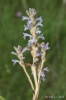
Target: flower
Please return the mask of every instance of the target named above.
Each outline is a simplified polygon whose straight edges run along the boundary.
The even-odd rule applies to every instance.
[[[36,26],[37,27],[38,26],[42,26],[43,27],[42,21],[41,21],[37,23]]]
[[[48,67],[46,67],[42,70],[46,71],[49,71]]]
[[[40,57],[42,53],[39,49],[36,53],[37,58],[39,55]]]
[[[40,34],[42,32],[38,29],[40,28],[36,28],[36,34]]]
[[[43,41],[41,44],[38,44],[38,48],[39,46],[42,50],[43,52],[43,48],[45,50],[49,50],[51,48],[47,45],[49,45],[49,42],[46,43],[46,45]]]
[[[27,50],[29,49],[26,47],[24,49],[23,47],[22,53],[23,53]]]
[[[16,65],[14,64],[19,63],[19,60],[16,60],[12,59],[13,65]]]
[[[24,25],[24,29],[25,31],[30,29],[30,26],[29,25],[25,26],[27,25]]]
[[[48,41],[45,45],[45,49],[48,50],[50,49],[49,45],[48,47],[49,43]]]
[[[33,38],[33,36],[27,33],[23,33],[24,36],[23,36],[25,40],[27,36],[31,38],[29,39]]]
[[[22,21],[30,19],[26,16],[22,16]]]
[[[40,77],[41,75],[41,80],[43,81],[47,80],[45,78],[45,76],[44,72],[41,72]]]
[[[42,23],[42,16],[39,17],[34,20],[38,21],[41,21]]]
[[[37,39],[42,38],[42,40],[46,39],[42,36],[44,35],[42,34],[38,36]]]
[[[28,42],[29,45],[34,43],[36,41],[34,39],[30,39]]]

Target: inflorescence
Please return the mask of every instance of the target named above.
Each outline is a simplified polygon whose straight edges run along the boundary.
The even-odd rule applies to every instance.
[[[12,54],[16,55],[18,58],[18,60],[14,60],[14,59],[12,60],[14,64],[19,63],[27,74],[26,74],[31,85],[33,90],[35,91],[34,86],[30,77],[26,69],[26,66],[32,66],[30,67],[34,78],[35,83],[35,87],[38,88],[40,87],[38,86],[42,78],[43,82],[45,80],[45,76],[44,71],[49,71],[48,67],[44,68],[43,69],[43,65],[45,61],[46,50],[48,50],[51,48],[47,45],[49,45],[48,41],[46,44],[44,42],[38,43],[38,40],[41,39],[44,41],[45,38],[44,38],[43,34],[42,34],[40,29],[39,28],[40,26],[43,27],[42,20],[42,16],[39,17],[35,19],[34,16],[35,18],[36,13],[35,9],[31,8],[33,9],[29,8],[28,12],[27,10],[26,12],[28,16],[29,17],[23,16],[22,17],[22,21],[27,20],[27,25],[24,25],[24,31],[25,31],[29,30],[30,34],[26,32],[23,32],[23,37],[25,40],[28,36],[29,38],[29,39],[26,47],[24,48],[22,48],[19,44],[18,47],[13,46],[15,47],[14,48],[16,52],[12,52]],[[24,52],[25,52],[28,51],[30,52],[33,59],[33,60],[32,64],[28,63],[26,64],[24,61],[25,57],[24,56]]]

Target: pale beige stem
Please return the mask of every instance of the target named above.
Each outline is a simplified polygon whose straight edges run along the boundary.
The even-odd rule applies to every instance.
[[[34,87],[31,79],[26,69],[24,64],[21,63],[21,60],[19,63],[23,69],[28,79],[28,81],[29,81],[33,91],[34,91]]]

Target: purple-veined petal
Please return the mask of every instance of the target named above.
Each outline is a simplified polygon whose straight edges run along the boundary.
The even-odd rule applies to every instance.
[[[25,21],[23,20],[27,20],[30,19],[26,16],[22,16],[22,20]]]
[[[45,71],[49,71],[48,67],[47,67],[43,69]]]
[[[42,26],[43,27],[42,21],[41,21],[37,23],[36,26]]]
[[[17,51],[17,47],[14,46],[15,51]]]
[[[38,29],[40,28],[36,28],[36,33],[39,34],[42,32]]]
[[[18,60],[13,60],[15,59],[12,60],[13,64],[14,65],[20,61]]]

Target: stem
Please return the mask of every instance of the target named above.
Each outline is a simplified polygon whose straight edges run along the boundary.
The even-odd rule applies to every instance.
[[[25,67],[25,65],[20,62],[19,63],[23,69],[26,75],[31,86],[33,91],[34,91],[34,87],[31,79]]]
[[[44,61],[42,61],[39,71],[38,77],[38,81],[37,84],[36,89],[33,95],[33,100],[37,100],[38,98],[40,87],[41,82],[40,77],[40,76],[42,69]]]

